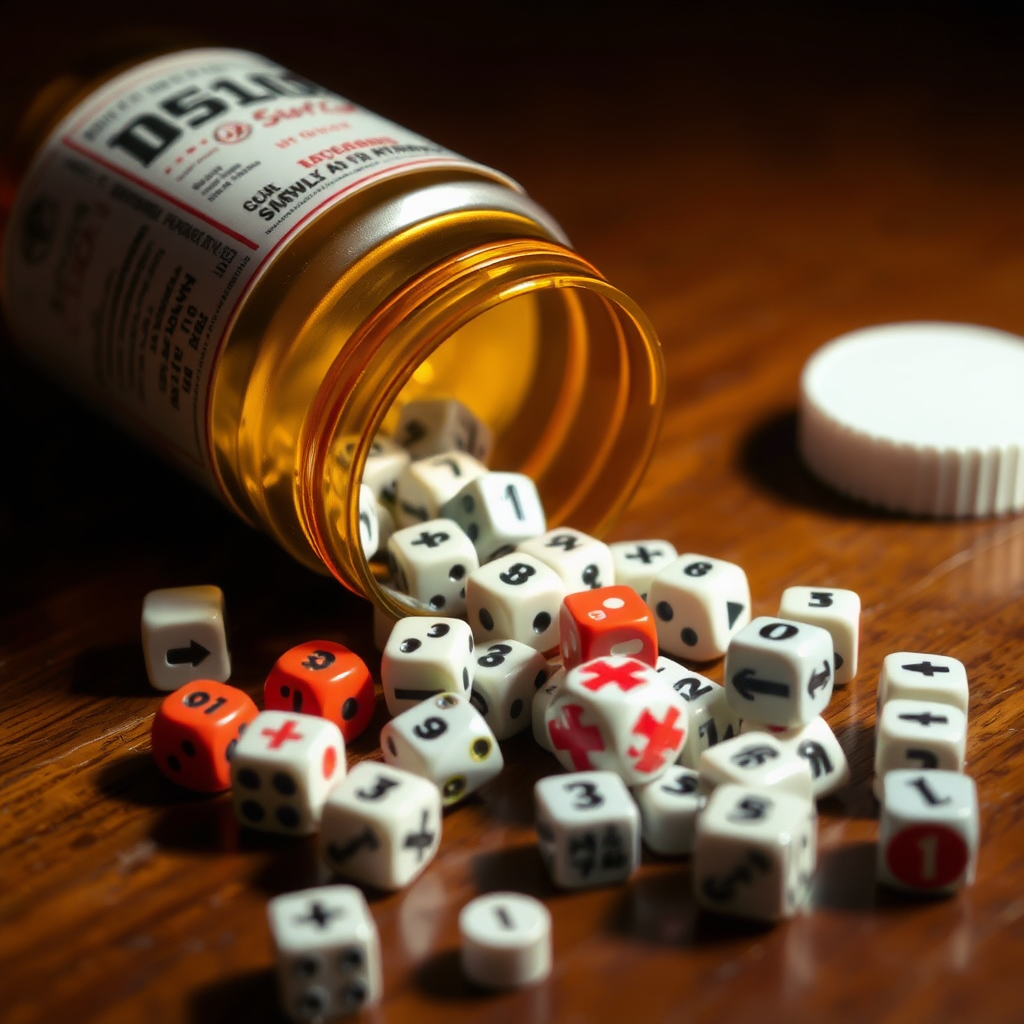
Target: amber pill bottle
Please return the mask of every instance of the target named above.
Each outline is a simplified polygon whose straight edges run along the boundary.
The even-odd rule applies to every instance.
[[[16,344],[34,360],[221,497],[243,518],[272,536],[299,561],[332,575],[393,614],[409,612],[360,549],[357,486],[374,436],[393,429],[404,401],[431,396],[459,398],[490,426],[494,437],[492,467],[527,473],[536,481],[550,520],[602,535],[624,509],[650,459],[664,402],[663,363],[655,331],[641,310],[574,250],[556,222],[508,178],[385,120],[251,52],[204,47],[160,53],[63,74],[35,96],[5,149],[0,182],[3,311]]]

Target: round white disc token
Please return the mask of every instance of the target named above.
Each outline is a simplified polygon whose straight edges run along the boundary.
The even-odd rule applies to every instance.
[[[801,455],[814,473],[837,490],[853,498],[894,511],[933,517],[976,517],[1014,513],[1024,508],[1024,338],[992,328],[959,323],[913,322],[874,326],[844,334],[823,346],[807,362],[802,373],[799,425]]]
[[[551,965],[551,916],[545,905],[534,897],[514,892],[495,892],[475,898],[463,907],[459,916],[459,928],[461,936],[461,962],[464,973],[471,981],[488,988],[510,988],[539,982],[549,975]]]

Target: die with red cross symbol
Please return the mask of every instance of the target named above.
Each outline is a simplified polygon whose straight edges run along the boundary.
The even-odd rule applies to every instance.
[[[685,742],[688,726],[687,704],[678,693],[662,685],[654,668],[636,659],[623,657],[603,657],[587,661],[570,670],[546,712],[545,725],[552,750],[563,766],[570,771],[609,770],[618,773],[629,786],[643,784],[661,775],[675,762]]]

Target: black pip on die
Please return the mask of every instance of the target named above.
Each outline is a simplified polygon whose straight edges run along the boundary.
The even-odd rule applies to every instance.
[[[474,545],[453,520],[439,518],[395,531],[387,542],[388,561],[394,585],[421,605],[449,616],[463,615],[465,609],[465,589],[468,575],[480,566]]]
[[[270,930],[275,951],[280,1005],[287,1018],[297,1024],[336,1019],[353,1014],[380,1001],[382,987],[380,945],[377,928],[362,892],[352,885],[329,885],[280,895],[270,900],[267,907]]]
[[[328,791],[346,772],[345,746],[340,728],[331,721],[316,716],[280,711],[263,711],[255,718],[238,743],[231,761],[232,796],[236,815],[242,823],[258,829],[294,835],[311,834],[317,830]]]

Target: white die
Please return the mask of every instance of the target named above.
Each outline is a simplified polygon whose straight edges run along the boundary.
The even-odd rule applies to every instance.
[[[403,406],[395,436],[397,441],[416,459],[422,459],[431,455],[453,450],[467,453],[486,464],[491,454],[492,436],[489,427],[462,403],[454,399],[420,399],[408,402]]]
[[[714,789],[698,819],[692,866],[695,896],[699,905],[712,911],[771,922],[792,916],[806,904],[815,865],[815,809],[809,800],[783,792],[729,784]]]
[[[546,516],[536,485],[528,476],[518,473],[488,471],[473,478],[453,497],[442,505],[440,514],[453,519],[461,525],[476,547],[482,564],[514,550],[519,543],[546,531]]]
[[[768,617],[757,617],[737,633],[729,644],[725,664],[725,684],[730,707],[744,719],[790,729],[806,724],[825,710],[832,696],[834,681],[833,663],[834,651],[831,635],[822,627]]]
[[[373,557],[381,547],[381,533],[380,518],[378,514],[378,502],[372,490],[366,485],[362,484],[359,491],[359,529],[360,543],[364,556],[368,559]]]
[[[517,892],[493,892],[474,898],[461,909],[458,920],[460,935],[460,963],[466,977],[479,986],[496,989],[513,988],[540,982],[550,973],[552,955],[551,916],[546,906],[536,898]]]
[[[898,699],[893,698],[885,703],[876,722],[876,734],[873,789],[877,798],[881,799],[884,775],[895,769],[911,769],[920,770],[941,769],[960,773],[964,768],[968,718],[960,709],[952,705],[929,701]]]
[[[223,682],[229,678],[231,670],[225,629],[223,592],[218,587],[209,585],[156,589],[144,597],[141,621],[142,638],[147,672],[151,684],[156,690],[171,691],[195,679],[207,679]]]
[[[328,792],[346,773],[345,745],[340,729],[334,722],[320,717],[283,711],[268,710],[257,715],[240,739],[231,760],[232,800],[239,822],[257,829],[294,835],[306,835],[316,832]]]
[[[560,608],[566,592],[564,583],[554,570],[528,555],[512,553],[482,565],[468,576],[466,592],[467,617],[477,642],[483,645],[495,640],[511,638],[540,651],[548,651],[558,645]]]
[[[966,667],[958,660],[948,656],[906,652],[897,652],[887,655],[883,661],[877,688],[877,697],[879,710],[890,698],[923,700],[949,704],[967,714],[969,699],[969,688]]]
[[[616,581],[613,557],[609,546],[593,537],[573,528],[561,527],[531,538],[518,544],[517,551],[529,554],[550,567],[561,577],[566,586],[566,593],[614,585]]]
[[[677,758],[677,763],[696,769],[702,751],[722,740],[733,738],[740,730],[740,718],[729,705],[724,687],[708,678],[692,671],[668,658],[659,657],[656,665],[659,681],[670,687],[686,701],[689,727],[683,747]]]
[[[470,481],[486,472],[484,464],[464,452],[450,451],[409,463],[400,473],[396,482],[395,520],[399,527],[406,527],[440,517],[455,518],[441,511],[442,507]]]
[[[397,620],[390,632],[381,658],[381,681],[388,712],[394,716],[431,696],[445,692],[468,693],[472,685],[475,643],[469,625],[461,619],[447,617],[410,616]]]
[[[532,704],[535,694],[547,681],[547,663],[542,653],[514,640],[503,640],[480,646],[475,651],[475,666],[471,702],[483,716],[499,741],[507,739],[530,726]]]
[[[881,801],[876,879],[882,884],[900,889],[932,893],[947,893],[974,881],[980,833],[977,791],[974,780],[966,774],[936,769],[931,771],[893,770],[885,776]]]
[[[836,684],[845,684],[857,675],[861,602],[859,595],[854,591],[834,588],[794,586],[784,589],[778,611],[778,618],[820,626],[826,629],[832,637],[834,654],[834,675]]]
[[[784,731],[761,723],[744,722],[741,729],[743,735],[769,732],[783,745],[807,760],[811,771],[813,796],[817,799],[825,798],[842,788],[850,780],[850,771],[847,757],[834,733],[824,718],[819,716],[806,725]]]
[[[639,785],[659,776],[676,760],[683,746],[689,726],[686,702],[670,688],[661,683],[654,668],[635,659],[610,656],[591,660],[570,669],[546,712],[547,729],[553,752],[567,770],[597,769],[615,771],[630,785]]]
[[[396,485],[398,476],[411,461],[411,455],[392,439],[382,434],[378,434],[371,444],[365,459],[361,485],[369,487],[375,498],[386,506],[393,506],[396,498]],[[353,441],[347,443],[342,464],[347,468],[355,446]]]
[[[655,780],[633,789],[633,795],[640,810],[643,842],[654,852],[664,856],[677,856],[692,853],[697,817],[706,799],[699,791],[698,773],[693,769],[677,765]]]
[[[503,767],[503,757],[493,733],[483,718],[466,697],[453,693],[446,693],[422,702],[396,716],[383,726],[380,738],[382,754],[386,762],[428,779],[439,788],[444,806],[449,806],[461,800],[498,775]]]
[[[275,955],[280,1003],[285,1016],[296,1024],[310,1024],[352,1014],[379,1002],[382,990],[380,945],[378,931],[364,896],[357,887],[349,885],[328,885],[279,895],[270,900],[267,907],[269,924]]]
[[[336,873],[357,882],[384,890],[396,890],[407,885],[421,873],[437,853],[441,834],[441,798],[437,786],[422,777],[390,765],[363,760],[355,765],[343,780],[331,790],[324,805],[320,825],[320,850],[326,864]]]
[[[701,789],[705,793],[722,784],[731,783],[762,789],[778,789],[809,801],[813,799],[812,771],[808,760],[783,744],[771,733],[741,734],[722,742],[701,752],[698,767]]]
[[[609,545],[613,560],[615,584],[630,586],[645,600],[654,577],[660,570],[678,557],[678,552],[670,542],[660,539],[616,542]]]
[[[686,553],[661,568],[650,583],[646,601],[655,613],[660,651],[666,655],[700,662],[712,660],[724,654],[732,637],[750,621],[751,600],[748,580],[742,568],[733,563],[698,554]]]
[[[468,575],[480,566],[474,545],[457,524],[449,519],[439,518],[398,530],[392,534],[387,544],[388,559],[393,583],[420,604],[448,616],[461,616],[465,609],[465,588]]]
[[[534,790],[539,851],[554,883],[564,889],[600,886],[625,881],[636,871],[640,862],[640,812],[622,779],[616,773],[605,771],[589,771],[548,776],[537,781]]]
[[[559,667],[534,694],[531,708],[532,730],[535,741],[544,749],[550,752],[554,752],[548,732],[546,719],[547,711],[559,690],[567,672],[564,667]]]

